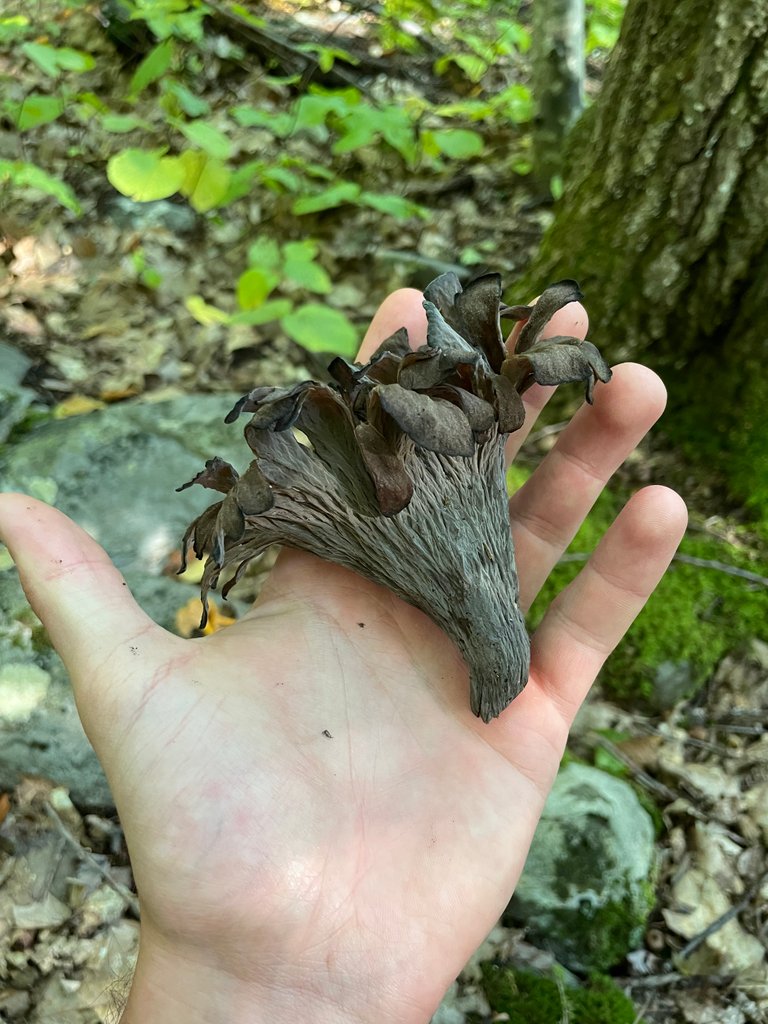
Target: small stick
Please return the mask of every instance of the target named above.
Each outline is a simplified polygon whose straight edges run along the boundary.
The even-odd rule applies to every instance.
[[[126,886],[114,879],[110,873],[98,860],[91,851],[86,849],[70,831],[54,807],[46,801],[44,805],[45,811],[56,827],[60,834],[77,852],[80,858],[95,868],[107,883],[111,887],[125,900],[137,919],[140,917],[139,901],[136,897]]]

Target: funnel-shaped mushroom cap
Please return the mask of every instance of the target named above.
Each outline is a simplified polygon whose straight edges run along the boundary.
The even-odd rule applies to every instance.
[[[224,588],[225,596],[252,558],[274,542],[302,549],[361,573],[427,613],[456,643],[470,669],[471,710],[485,721],[497,716],[526,685],[529,663],[529,641],[517,602],[518,586],[508,514],[503,455],[505,435],[523,425],[524,409],[520,394],[531,384],[584,380],[590,402],[595,380],[609,381],[610,371],[593,345],[575,338],[540,339],[543,329],[555,311],[581,295],[575,282],[563,281],[544,291],[536,306],[502,307],[499,275],[485,275],[463,290],[455,275],[443,275],[426,288],[424,305],[428,320],[427,344],[412,352],[404,328],[386,340],[364,366],[336,359],[330,365],[333,384],[310,381],[284,388],[259,387],[242,398],[226,419],[252,413],[244,433],[254,458],[242,476],[220,458],[211,459],[193,481],[226,495],[191,524],[184,538],[185,551],[190,540],[198,557],[209,554],[202,584],[203,599],[230,567],[236,569]],[[518,341],[519,354],[505,351],[500,326],[500,313],[526,322]],[[299,443],[291,427],[300,429],[309,444]]]

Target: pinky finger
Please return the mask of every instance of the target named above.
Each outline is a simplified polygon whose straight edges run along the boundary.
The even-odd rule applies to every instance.
[[[666,570],[685,531],[688,512],[682,500],[675,492],[663,487],[651,486],[634,495],[612,525],[579,575],[553,602],[533,637],[531,679],[554,703],[569,725],[601,667],[642,609]]]

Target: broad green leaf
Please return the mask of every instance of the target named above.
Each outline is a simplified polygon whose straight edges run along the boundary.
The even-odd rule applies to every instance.
[[[273,165],[264,166],[259,174],[262,182],[269,187],[277,185],[289,192],[297,192],[301,190],[302,185],[302,181],[298,175],[284,167]]]
[[[83,211],[74,193],[68,185],[59,179],[52,176],[40,168],[33,164],[21,161],[0,160],[0,183],[8,182],[16,186],[32,188],[50,195],[56,199],[63,205],[78,215]]]
[[[533,116],[534,106],[531,91],[527,86],[520,84],[514,84],[497,95],[495,105],[506,117],[514,123],[524,123],[531,120]]]
[[[58,97],[36,94],[29,94],[18,108],[14,116],[16,127],[19,131],[23,131],[52,122],[59,117],[64,108],[64,101]]]
[[[61,71],[84,72],[94,68],[95,60],[90,54],[67,47],[59,48],[45,44],[33,42],[25,42],[21,48],[23,53],[39,67],[43,72],[52,76],[57,76]]]
[[[286,243],[283,248],[284,260],[284,273],[287,278],[310,291],[320,294],[326,294],[332,290],[332,282],[325,269],[314,261],[317,254],[317,245],[313,240],[309,239],[301,242],[294,242]]]
[[[106,114],[100,118],[100,125],[104,131],[114,134],[124,134],[139,128],[147,128],[147,123],[143,119],[135,115]]]
[[[207,115],[210,111],[210,104],[194,93],[182,83],[174,79],[170,79],[163,82],[163,87],[177,102],[182,111],[189,117],[195,118]]]
[[[168,38],[153,48],[141,62],[132,77],[129,86],[129,95],[135,99],[148,86],[162,77],[170,66],[174,55],[174,39]]]
[[[223,204],[228,197],[231,180],[231,173],[228,166],[200,151],[185,151],[178,159],[184,171],[184,179],[179,189],[189,200],[194,209],[200,212],[205,212]]]
[[[359,195],[358,203],[395,217],[404,219],[414,216],[429,217],[430,211],[425,207],[399,195],[364,192]]]
[[[314,303],[308,303],[281,318],[281,325],[288,335],[308,350],[319,352],[333,352],[340,355],[355,356],[358,346],[358,333],[356,328],[344,314],[330,307]]]
[[[353,182],[339,182],[316,194],[302,197],[294,202],[292,206],[292,212],[298,215],[320,211],[337,207],[355,201],[361,192],[360,187]]]
[[[242,105],[232,109],[231,113],[237,122],[243,127],[262,127],[269,130],[278,137],[283,138],[290,134],[294,125],[294,118],[289,112],[276,113],[260,110],[251,106]]]
[[[261,235],[249,246],[247,257],[249,265],[266,270],[275,271],[279,268],[281,260],[280,248],[276,240],[265,235]]]
[[[279,280],[277,275],[273,273],[256,267],[252,267],[241,274],[237,282],[236,293],[238,304],[241,310],[253,310],[263,305],[266,299]]]
[[[380,122],[381,131],[384,138],[390,146],[398,151],[405,160],[410,163],[415,161],[417,154],[417,149],[413,123],[405,110],[401,107],[391,106],[386,108],[381,112],[382,116]]]
[[[128,148],[109,159],[107,166],[107,178],[116,190],[136,201],[143,202],[166,198],[179,191],[187,174],[180,158],[164,156],[162,150],[148,151],[132,148]]]
[[[0,18],[0,43],[7,43],[16,39],[25,34],[26,30],[29,25],[29,19],[22,15],[18,15],[9,17]]]
[[[479,133],[466,129],[449,128],[432,131],[431,136],[440,152],[453,159],[466,159],[478,155],[484,149],[484,140]]]
[[[292,309],[292,302],[287,299],[274,299],[266,302],[257,309],[247,310],[236,313],[230,319],[231,324],[242,324],[256,326],[273,321],[279,320],[289,314]]]
[[[188,140],[214,158],[220,160],[227,160],[231,154],[232,142],[223,133],[206,122],[198,120],[185,123],[176,123],[179,130],[186,136]]]
[[[228,324],[231,320],[230,314],[214,306],[209,304],[199,295],[193,295],[187,297],[184,301],[185,306],[197,322],[204,326],[210,326],[216,324]]]

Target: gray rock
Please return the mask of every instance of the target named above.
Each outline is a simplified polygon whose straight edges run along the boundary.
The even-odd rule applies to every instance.
[[[178,547],[185,527],[215,496],[199,487],[176,494],[173,488],[194,476],[214,452],[243,469],[249,460],[240,425],[225,426],[222,419],[238,395],[181,397],[169,401],[128,403],[39,426],[0,456],[0,491],[19,490],[53,503],[80,524],[102,544],[119,567],[140,604],[161,624],[171,627],[176,610],[195,592],[161,573],[168,557]],[[104,776],[80,725],[65,670],[25,601],[15,570],[0,559],[0,789],[13,787],[22,773],[43,774],[68,787],[80,808],[106,808],[112,803]]]
[[[17,349],[0,342],[0,444],[5,442],[14,426],[21,421],[29,407],[35,399],[35,393],[30,389],[22,386],[21,382],[31,365],[31,361]]]
[[[530,941],[548,949],[569,969],[580,972],[603,971],[620,962],[641,940],[645,923],[654,901],[655,854],[653,822],[629,784],[594,768],[571,762],[561,770],[548,800],[523,873],[507,913],[515,921],[525,924]]]

